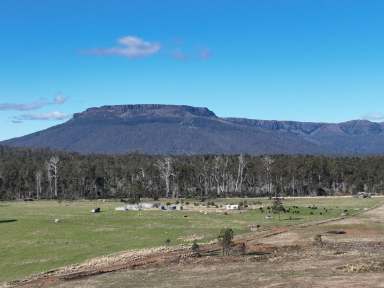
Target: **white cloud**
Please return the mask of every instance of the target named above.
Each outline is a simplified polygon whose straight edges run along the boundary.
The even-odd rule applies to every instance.
[[[59,94],[53,99],[53,104],[55,104],[59,105],[63,104],[67,101],[67,97],[63,96],[65,95]]]
[[[68,114],[56,111],[52,111],[54,112],[40,113],[32,113],[15,116],[12,121],[14,123],[20,123],[24,121],[32,121],[36,120],[45,121],[57,121],[69,119],[70,115],[68,115]]]
[[[41,108],[45,106],[46,104],[46,102],[42,100],[38,100],[38,101],[27,103],[0,103],[0,111],[12,110],[15,111],[23,111],[36,110]]]
[[[362,118],[366,120],[377,122],[381,122],[384,121],[384,113],[376,112],[372,112],[374,113],[369,113],[363,116]]]
[[[161,49],[161,45],[159,43],[149,42],[135,36],[125,36],[116,40],[120,46],[108,48],[98,48],[87,51],[90,54],[104,56],[102,55],[120,56],[130,58],[136,58],[149,56],[157,53]]]
[[[12,121],[13,124],[19,124],[23,123],[23,121],[14,119]]]
[[[66,97],[60,94],[53,99],[51,101],[43,99],[37,100],[32,102],[24,103],[0,103],[0,111],[26,111],[37,110],[46,106],[51,105],[61,105],[65,103],[67,99]]]

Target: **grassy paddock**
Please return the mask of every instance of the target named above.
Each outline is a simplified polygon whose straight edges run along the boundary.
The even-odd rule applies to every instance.
[[[171,245],[186,243],[196,236],[203,242],[215,239],[220,229],[224,227],[230,227],[234,229],[236,234],[248,232],[250,224],[259,224],[263,227],[268,226],[279,226],[337,217],[347,208],[351,215],[358,212],[365,208],[369,208],[384,202],[383,198],[366,199],[342,198],[311,198],[285,199],[284,204],[286,208],[293,206],[299,206],[299,214],[282,214],[280,221],[276,215],[271,219],[266,219],[264,214],[258,209],[241,213],[232,211],[228,216],[221,213],[210,213],[206,215],[202,213],[189,211],[178,211],[166,212],[162,211],[122,212],[114,211],[115,207],[122,205],[117,202],[85,201],[67,202],[60,203],[53,201],[17,202],[0,202],[0,282],[12,280],[65,265],[77,263],[93,257],[113,253],[123,250],[155,247],[163,245],[166,239],[171,239]],[[248,203],[260,203],[266,207],[272,205],[268,199],[246,199]],[[215,201],[219,204],[238,203],[243,199],[223,199]],[[98,214],[91,214],[90,209],[100,206],[103,212]],[[313,204],[319,208],[315,210],[307,208]],[[61,219],[60,223],[53,223],[56,218]],[[328,209],[325,214],[323,208]],[[189,201],[191,204],[198,201]]]

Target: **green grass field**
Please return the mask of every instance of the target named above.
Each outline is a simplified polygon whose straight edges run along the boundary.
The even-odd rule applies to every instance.
[[[295,215],[281,214],[281,221],[276,215],[271,219],[265,219],[265,215],[258,209],[241,213],[233,212],[228,215],[221,213],[211,213],[207,215],[203,213],[187,211],[162,211],[122,212],[114,211],[115,207],[122,205],[117,202],[87,201],[65,202],[59,203],[54,201],[16,202],[0,202],[0,282],[22,278],[32,274],[49,270],[70,264],[78,263],[93,257],[109,254],[124,250],[155,247],[164,245],[166,239],[170,239],[172,245],[185,243],[193,235],[200,237],[202,243],[216,238],[221,228],[228,227],[233,228],[236,234],[249,232],[248,224],[259,224],[263,227],[287,225],[337,217],[346,209],[352,214],[382,203],[384,199],[380,198],[370,199],[337,198],[321,199],[306,199],[284,200],[285,207],[298,206],[300,213]],[[248,203],[254,201],[261,201],[265,206],[272,205],[267,199],[247,199]],[[90,209],[100,206],[103,212],[98,214],[91,214]],[[220,200],[218,203],[238,203],[240,199]],[[318,205],[318,210],[309,209],[308,205]],[[60,223],[53,223],[56,218],[61,219]],[[323,208],[327,208],[329,212],[325,213]]]

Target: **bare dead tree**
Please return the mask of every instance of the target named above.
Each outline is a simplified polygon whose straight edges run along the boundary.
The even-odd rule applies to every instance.
[[[42,187],[41,188],[42,173],[39,169],[38,172],[37,170],[35,174],[36,184],[36,196],[37,200],[39,200],[41,195]]]
[[[242,186],[244,179],[244,169],[246,165],[246,162],[244,158],[243,154],[240,154],[238,158],[238,168],[237,177],[235,185],[235,193],[239,193],[238,192],[242,193]]]
[[[161,159],[156,162],[156,166],[159,170],[161,178],[162,178],[165,183],[166,187],[166,193],[165,197],[168,198],[169,198],[170,190],[170,179],[174,174],[173,175],[173,170],[172,163],[173,161],[171,157],[166,157],[163,159]],[[172,195],[173,198],[175,196],[173,195]],[[173,193],[174,194],[174,190]]]
[[[292,196],[295,196],[296,184],[296,182],[295,175],[292,176],[291,184]]]
[[[263,164],[266,175],[267,188],[267,192],[270,198],[272,195],[272,166],[274,162],[274,160],[269,156],[265,156],[263,159]]]
[[[203,158],[202,162],[202,166],[200,170],[199,171],[199,175],[198,179],[201,186],[202,184],[204,192],[203,190],[204,195],[201,195],[202,198],[206,197],[207,199],[208,195],[210,180],[210,167],[208,161],[207,161]]]
[[[228,184],[228,161],[229,163],[228,157],[216,156],[214,159],[214,167],[213,176],[216,183],[217,195],[221,195],[225,192],[227,192]]]
[[[47,164],[48,179],[50,188],[51,196],[53,193],[56,199],[58,196],[58,164],[60,161],[60,159],[56,156],[52,156]],[[52,188],[52,179],[54,180],[54,184]]]
[[[221,194],[221,178],[222,162],[223,162],[221,157],[220,156],[216,156],[214,159],[214,164],[213,175],[216,185],[216,194],[219,195]]]
[[[52,181],[53,175],[52,177],[51,167],[49,162],[46,162],[45,164],[47,171],[47,176],[49,191],[49,197],[52,198],[53,198],[53,192]]]

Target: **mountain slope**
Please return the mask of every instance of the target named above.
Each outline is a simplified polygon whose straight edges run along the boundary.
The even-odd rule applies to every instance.
[[[206,108],[171,105],[119,105],[88,109],[81,113],[75,114],[73,118],[66,123],[26,136],[5,141],[0,144],[12,146],[35,147],[43,147],[87,153],[126,153],[135,151],[153,154],[191,154],[220,153],[229,154],[238,153],[261,154],[321,154],[356,155],[379,154],[384,153],[384,124],[358,120],[338,124],[318,123],[308,123],[288,121],[269,121],[234,118],[220,118]]]

